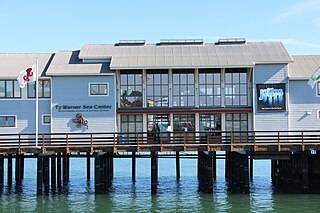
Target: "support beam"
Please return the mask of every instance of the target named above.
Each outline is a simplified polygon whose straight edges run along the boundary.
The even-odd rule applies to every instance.
[[[179,180],[180,180],[180,162],[179,151],[176,151],[176,179]]]
[[[38,156],[37,159],[37,195],[42,195],[43,191],[43,184],[42,186],[43,178],[43,158],[40,156]]]
[[[87,180],[90,180],[90,173],[91,169],[90,168],[91,156],[90,152],[87,152]]]
[[[57,184],[58,188],[61,188],[62,183],[61,185],[62,176],[61,169],[62,171],[61,162],[61,153],[57,153]]]
[[[16,154],[15,163],[15,180],[18,185],[21,180],[21,176],[20,178],[21,173],[20,168],[21,170],[21,166],[20,155],[18,154]]]
[[[8,186],[11,187],[12,185],[12,154],[8,154],[8,166],[7,170]]]
[[[68,182],[68,169],[67,154],[65,153],[63,153],[62,160],[62,167],[63,173],[62,171],[63,175],[62,173],[63,178],[62,176],[63,182],[64,184]]]
[[[155,151],[151,151],[151,194],[157,194],[157,190],[158,176],[158,163],[157,152]]]
[[[44,190],[44,194],[49,194],[49,180],[50,176],[49,171],[50,173],[49,166],[49,156],[45,156],[44,158],[43,156],[43,178]]]
[[[4,156],[2,155],[0,155],[0,190],[2,190],[4,185]]]
[[[309,171],[308,158],[309,156],[307,151],[304,151],[302,154],[302,192],[305,193],[309,193]]]
[[[51,190],[54,192],[56,189],[56,156],[54,153],[51,157]]]
[[[133,183],[136,182],[136,152],[132,152],[132,179]]]
[[[254,168],[254,164],[252,163],[254,163],[252,154],[250,157],[250,167],[249,165],[250,169],[250,179],[252,182],[253,178]]]

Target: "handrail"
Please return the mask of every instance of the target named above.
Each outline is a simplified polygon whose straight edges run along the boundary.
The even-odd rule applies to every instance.
[[[153,149],[158,151],[167,150],[196,150],[204,147],[208,150],[237,151],[241,150],[248,151],[283,151],[298,150],[302,151],[315,149],[320,150],[320,130],[299,130],[295,131],[210,131],[156,132],[108,132],[86,133],[41,133],[41,151],[45,152],[60,148],[65,148],[66,152],[74,150],[89,150],[92,152],[105,149],[111,150],[115,152],[135,149],[139,152]],[[25,133],[21,134],[0,134],[0,149],[15,149],[15,154],[28,149],[37,149],[34,146],[35,134],[30,134]]]

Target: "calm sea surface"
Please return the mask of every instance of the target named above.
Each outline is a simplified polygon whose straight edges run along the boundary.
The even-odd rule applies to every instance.
[[[248,195],[228,194],[224,176],[224,160],[218,160],[217,179],[214,186],[214,192],[212,195],[200,194],[197,189],[198,185],[196,174],[197,163],[196,159],[181,159],[181,178],[178,183],[175,178],[175,159],[159,159],[159,178],[158,195],[152,196],[150,192],[150,159],[137,159],[137,180],[134,185],[131,180],[131,159],[115,159],[114,163],[115,169],[112,191],[108,194],[104,195],[94,195],[94,180],[86,181],[86,161],[82,158],[72,158],[70,161],[70,184],[59,193],[46,196],[36,196],[36,159],[25,159],[25,176],[22,189],[15,186],[14,181],[11,189],[5,187],[0,197],[0,212],[121,212],[240,212],[320,212],[320,195],[278,194],[273,193],[270,175],[270,161],[264,160],[254,160],[254,179],[251,183],[251,193]],[[91,163],[93,169],[93,159]]]

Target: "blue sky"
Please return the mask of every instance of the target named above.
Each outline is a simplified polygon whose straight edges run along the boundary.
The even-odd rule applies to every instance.
[[[283,41],[290,54],[320,54],[320,0],[219,0],[200,0],[196,1],[182,0],[119,0],[115,1],[99,0],[57,0],[51,1],[41,0],[0,0],[0,13],[1,27],[0,52],[55,52],[59,50],[71,50],[80,49],[84,43],[114,43],[124,39],[142,39],[152,44],[162,39],[175,39],[180,38],[184,39],[203,38],[205,42],[214,42],[219,38],[228,38],[243,37],[250,41]]]

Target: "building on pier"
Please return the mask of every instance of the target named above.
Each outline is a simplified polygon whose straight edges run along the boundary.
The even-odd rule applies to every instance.
[[[115,44],[84,44],[80,50],[72,51],[58,51],[54,53],[0,53],[0,133],[28,133],[35,132],[35,87],[33,83],[20,90],[16,79],[20,70],[35,63],[35,58],[39,58],[39,132],[59,133],[66,132],[85,133],[104,132],[136,132],[159,131],[163,132],[208,131],[285,130],[310,130],[319,129],[320,87],[319,81],[313,89],[306,82],[320,64],[320,55],[298,55],[290,56],[281,42],[248,42],[244,39],[221,39],[215,43],[205,43],[200,39],[194,40],[163,40],[155,44],[148,44],[141,40],[123,40]]]

